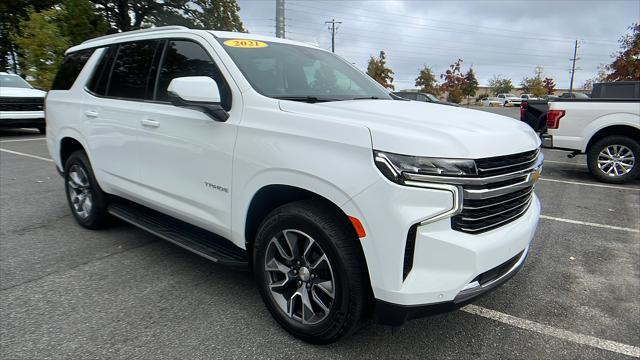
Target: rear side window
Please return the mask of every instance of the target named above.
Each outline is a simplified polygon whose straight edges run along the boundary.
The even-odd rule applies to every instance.
[[[60,67],[52,83],[51,90],[69,90],[72,86],[78,76],[86,63],[93,53],[95,49],[87,49],[67,54],[64,58]]]
[[[229,87],[218,68],[205,50],[198,44],[194,42],[182,40],[169,41],[165,50],[164,59],[159,75],[156,95],[155,99],[159,101],[168,101],[167,89],[172,79],[180,77],[195,76],[208,76],[215,80],[219,86],[223,108],[227,110],[231,109],[231,92]]]
[[[122,44],[119,46],[108,84],[106,95],[110,97],[114,97],[132,99],[145,99],[147,96],[148,81],[153,81],[155,73],[153,63],[156,53],[160,47],[161,42],[157,40],[149,40]]]

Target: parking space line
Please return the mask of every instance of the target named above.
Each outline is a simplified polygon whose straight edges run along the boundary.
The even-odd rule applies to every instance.
[[[562,183],[576,185],[598,187],[615,189],[626,190],[631,190],[640,191],[640,188],[632,187],[615,186],[609,185],[598,184],[581,182],[577,182],[573,181],[563,180],[544,178],[541,177],[539,180],[541,181],[545,181]]]
[[[581,221],[561,218],[553,217],[545,215],[540,215],[540,218],[545,219],[575,224],[595,227],[611,229],[615,230],[631,232],[636,233],[640,233],[639,229],[630,228],[608,225]]]
[[[635,357],[640,357],[640,348],[635,346],[603,339],[566,330],[524,319],[486,308],[471,304],[460,309],[463,311],[475,315],[483,317],[512,326],[550,336],[560,339],[617,353]]]
[[[37,141],[46,140],[46,137],[42,137],[40,138],[34,138],[18,139],[0,140],[0,143],[8,143],[14,142],[33,141]]]
[[[2,148],[0,148],[0,152],[10,153],[11,154],[23,156],[36,159],[50,162],[54,162],[52,159],[24,153],[19,152],[6,149]]]

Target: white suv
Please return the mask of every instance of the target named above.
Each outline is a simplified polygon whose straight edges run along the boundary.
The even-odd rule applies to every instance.
[[[251,269],[270,314],[290,333],[309,342],[329,343],[348,333],[361,318],[373,310],[382,324],[397,325],[428,312],[454,309],[503,283],[523,265],[538,223],[540,204],[533,191],[542,163],[539,138],[526,124],[498,115],[466,109],[393,99],[389,92],[346,61],[325,50],[298,42],[246,34],[167,27],[100,37],[69,49],[61,67],[67,86],[50,91],[46,103],[49,150],[64,178],[70,208],[79,225],[92,229],[106,225],[109,213],[218,263]]]
[[[0,128],[36,128],[43,134],[45,130],[44,105],[45,91],[35,89],[26,81],[17,75],[4,72],[0,72]]]

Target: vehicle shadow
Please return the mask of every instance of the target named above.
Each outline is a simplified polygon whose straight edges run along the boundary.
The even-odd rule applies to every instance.
[[[0,128],[0,137],[4,137],[8,138],[24,136],[29,135],[40,135],[39,131],[36,129],[32,129],[20,128],[16,129],[8,128]]]

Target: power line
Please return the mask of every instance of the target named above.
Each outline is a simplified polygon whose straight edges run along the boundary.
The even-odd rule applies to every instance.
[[[409,22],[404,19],[400,22],[403,27],[410,27],[424,29],[429,29],[435,31],[454,33],[458,34],[462,33],[477,34],[484,34],[499,37],[512,38],[522,40],[536,40],[562,42],[567,42],[570,40],[557,38],[545,38],[529,36],[510,35],[506,34],[485,32],[477,30],[467,30],[463,29],[429,25],[417,24]],[[341,16],[348,17],[354,21],[359,22],[366,22],[376,24],[381,24],[387,26],[391,23],[388,19],[383,19],[370,16],[358,15],[345,15],[345,13],[341,13]],[[314,9],[326,12],[330,12],[332,10],[327,10],[309,5],[301,5],[297,3],[292,3],[291,5]],[[294,8],[289,10],[296,11],[318,16],[319,15],[326,15]]]
[[[422,21],[428,21],[435,22],[444,23],[448,25],[456,25],[469,27],[473,28],[474,33],[478,28],[483,28],[492,30],[503,31],[507,31],[511,33],[516,33],[531,34],[531,31],[521,31],[504,28],[491,27],[483,26],[475,24],[470,24],[458,22],[454,22],[447,20],[438,20],[430,18],[419,16],[413,16],[405,14],[398,13],[386,11],[383,13],[386,15],[396,15],[402,17],[403,19],[410,18],[416,19]],[[604,43],[617,44],[618,42],[614,40],[600,39],[592,39],[586,41],[591,42],[599,42]],[[362,8],[347,5],[342,2],[341,6],[357,10],[362,10]],[[559,40],[564,39],[563,41],[574,41],[570,38],[564,38],[554,37]],[[547,36],[551,39],[555,35],[540,34],[539,35]],[[325,1],[317,0],[314,2],[317,4],[319,3],[321,4]]]

